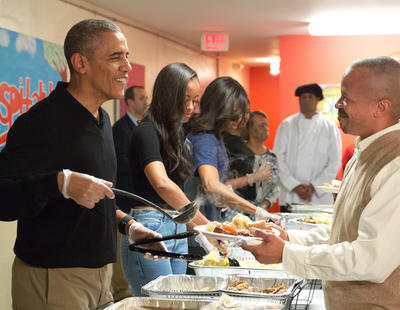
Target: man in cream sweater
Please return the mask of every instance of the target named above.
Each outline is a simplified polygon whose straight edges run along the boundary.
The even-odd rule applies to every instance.
[[[347,165],[342,185],[336,201],[332,227],[317,228],[302,234],[282,231],[279,237],[256,230],[255,235],[262,237],[264,241],[260,246],[243,248],[251,251],[260,262],[267,263],[283,262],[283,266],[286,272],[306,278],[318,278],[323,280],[326,310],[387,309],[400,309],[400,244],[394,240],[400,234],[400,197],[399,193],[400,173],[400,63],[389,57],[377,57],[356,61],[345,71],[341,85],[342,94],[335,107],[339,110],[339,122],[344,132],[358,136],[356,143],[357,152]]]

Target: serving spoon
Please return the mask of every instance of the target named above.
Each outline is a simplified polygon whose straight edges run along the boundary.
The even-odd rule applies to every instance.
[[[198,210],[199,206],[192,202],[186,205],[178,210],[174,210],[179,213],[175,215],[171,215],[166,211],[159,206],[152,202],[142,197],[132,193],[122,190],[114,188],[110,189],[117,195],[126,197],[143,203],[156,209],[165,215],[174,222],[181,224],[185,224],[191,221],[195,217]]]

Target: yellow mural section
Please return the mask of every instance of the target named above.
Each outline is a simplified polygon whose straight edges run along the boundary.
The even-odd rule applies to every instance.
[[[323,88],[323,92],[324,100],[320,101],[317,107],[317,109],[330,118],[338,125],[338,120],[337,116],[338,116],[337,110],[335,107],[336,102],[337,102],[341,95],[340,89],[340,85],[339,84],[335,85],[329,84],[331,85],[321,85],[322,90]]]

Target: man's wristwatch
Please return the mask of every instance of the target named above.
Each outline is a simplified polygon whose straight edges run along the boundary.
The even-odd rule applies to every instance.
[[[126,224],[130,221],[135,219],[130,215],[127,215],[123,217],[121,221],[120,221],[118,225],[118,229],[121,234],[126,235]]]

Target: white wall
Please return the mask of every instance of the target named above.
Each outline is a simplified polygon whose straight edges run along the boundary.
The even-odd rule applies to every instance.
[[[179,44],[173,41],[165,39],[145,31],[139,30],[126,24],[133,24],[133,22],[111,13],[97,8],[80,0],[65,1],[57,0],[0,0],[0,27],[22,33],[62,45],[68,29],[77,22],[86,18],[103,18],[102,14],[113,17],[123,22],[116,22],[121,28],[127,39],[132,56],[131,61],[145,66],[145,83],[147,91],[151,94],[154,81],[156,76],[162,67],[171,62],[184,62],[197,71],[203,88],[218,75],[217,67],[220,75],[230,75],[239,81],[249,91],[249,72],[248,67],[240,70],[234,68],[232,60],[221,58],[217,64],[217,58],[207,56],[195,51],[184,44]],[[0,252],[0,309],[5,310],[11,309],[10,285],[11,281],[11,265],[14,255],[12,251],[16,233],[16,222],[8,223],[0,222],[0,242],[2,250]],[[113,119],[113,107],[111,102],[104,105]],[[95,8],[99,14],[91,13]]]

